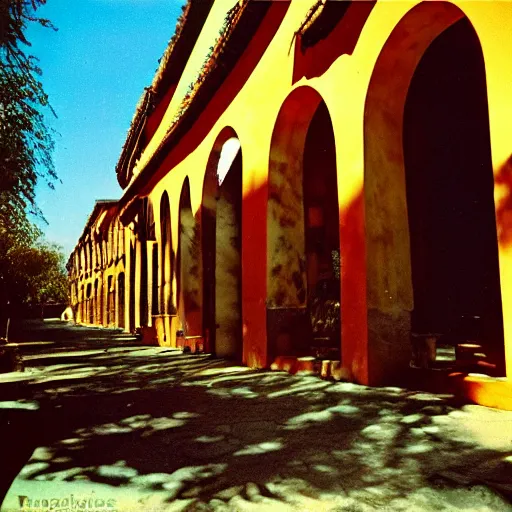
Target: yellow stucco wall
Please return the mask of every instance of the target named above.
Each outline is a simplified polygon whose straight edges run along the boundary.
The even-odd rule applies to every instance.
[[[173,246],[176,252],[178,245],[179,196],[186,176],[190,181],[191,204],[194,213],[200,209],[206,165],[218,134],[227,126],[232,127],[240,138],[243,160],[243,192],[246,197],[267,183],[271,142],[277,116],[285,100],[294,89],[304,86],[312,87],[321,95],[329,110],[335,134],[341,228],[341,252],[352,252],[355,258],[367,260],[366,282],[360,282],[365,308],[389,312],[411,310],[412,304],[408,240],[398,241],[397,263],[383,265],[385,258],[389,258],[390,250],[386,243],[366,238],[364,233],[352,232],[350,226],[345,226],[345,215],[363,193],[365,181],[365,109],[369,87],[376,63],[390,36],[396,28],[407,31],[409,26],[427,39],[432,26],[447,27],[452,19],[465,14],[475,29],[482,47],[486,68],[493,167],[497,175],[512,153],[509,125],[512,114],[512,96],[510,92],[512,81],[512,5],[506,2],[426,2],[378,1],[369,14],[352,53],[340,56],[321,76],[309,79],[303,78],[293,84],[294,53],[293,48],[294,34],[300,26],[313,2],[304,0],[293,0],[277,32],[248,80],[197,148],[156,184],[150,194],[155,210],[155,223],[159,226],[159,203],[165,190],[170,199]],[[142,171],[154,154],[175,116],[188,85],[195,81],[199,69],[218,32],[226,12],[235,2],[226,0],[215,3],[161,124],[137,165],[136,174]],[[499,255],[508,375],[512,373],[512,247],[502,240],[499,245]],[[368,380],[368,362],[354,357],[352,372],[362,380]],[[495,186],[496,207],[510,195],[510,186],[500,183]],[[367,324],[354,328],[362,337],[359,341],[365,353],[367,341]],[[246,307],[265,308],[265,296],[248,303]],[[367,207],[366,226],[380,222]],[[266,212],[254,212],[254,222],[266,222]],[[409,14],[415,10],[422,13],[423,24]],[[392,213],[398,218],[406,211],[406,204]],[[416,50],[405,45],[402,49],[405,55]],[[403,201],[404,190],[397,192],[397,202]],[[364,207],[358,205],[359,213],[364,214]],[[350,241],[350,246],[344,246],[344,241]]]
[[[103,256],[102,261],[97,261],[96,255],[87,266],[81,265],[79,257],[77,266],[74,262],[71,276],[76,292],[72,298],[72,306],[75,311],[75,319],[78,323],[93,325],[101,325],[105,327],[116,327],[120,325],[117,314],[113,314],[107,323],[108,291],[107,289],[109,277],[113,279],[114,296],[114,311],[118,308],[117,299],[117,277],[125,271],[124,254],[124,247],[119,248],[117,244],[112,243],[110,249],[105,242],[103,250],[107,250],[107,254]],[[98,251],[98,244],[94,238],[94,234],[103,217],[99,218],[89,229],[89,234],[86,238],[85,245],[92,239],[91,251]],[[87,290],[90,285],[91,293],[88,308],[94,309],[93,322],[90,321],[90,316],[86,307],[81,305],[87,298]],[[99,307],[94,298],[94,285],[98,280],[98,298],[101,294],[101,323],[99,317]],[[75,254],[81,254],[84,249],[84,241],[77,245],[72,255],[72,261],[75,262]],[[117,218],[112,221],[117,223]],[[123,228],[125,232],[129,229]],[[83,287],[84,292],[80,291]]]

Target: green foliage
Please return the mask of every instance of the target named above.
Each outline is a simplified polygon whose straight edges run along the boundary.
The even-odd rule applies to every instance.
[[[36,16],[36,11],[47,0],[0,0],[0,311],[7,301],[13,303],[59,301],[65,301],[67,297],[67,287],[63,256],[57,247],[42,241],[40,232],[27,217],[30,213],[44,219],[35,202],[35,185],[42,178],[51,188],[57,177],[52,160],[53,142],[52,133],[45,124],[44,113],[47,109],[54,114],[39,78],[41,74],[37,59],[32,55],[25,53],[30,44],[25,35],[27,24],[34,23],[54,29],[48,20]]]
[[[52,159],[53,143],[52,132],[45,126],[43,110],[47,108],[54,112],[49,105],[47,96],[39,79],[41,72],[35,57],[25,53],[24,48],[31,46],[24,34],[27,24],[31,22],[53,28],[48,20],[35,17],[35,12],[38,7],[46,3],[46,0],[0,0],[0,225],[5,225],[10,221],[22,219],[26,216],[27,210],[42,217],[35,203],[35,186],[38,178],[46,180],[49,186],[53,186],[53,181],[57,178]]]
[[[24,300],[42,304],[49,302],[67,302],[68,294],[68,285],[67,276],[65,270],[65,263],[64,256],[59,247],[53,244],[49,244],[44,242],[38,242],[35,246],[28,248],[21,253],[21,258],[18,260],[21,272],[17,273],[23,277],[20,289],[24,288]]]
[[[0,231],[0,304],[8,301],[13,304],[59,302],[68,302],[68,286],[64,255],[58,246],[45,242],[34,228],[30,227],[20,233]]]
[[[198,75],[195,81],[189,84],[188,88],[175,116],[171,122],[171,126],[174,126],[182,117],[192,103],[201,86],[207,78],[219,64],[220,56],[225,52],[229,38],[236,24],[235,21],[241,14],[248,4],[248,0],[244,0],[235,4],[227,13],[222,26],[214,43],[209,49]],[[181,21],[183,25],[186,15]],[[175,37],[179,37],[177,31]]]

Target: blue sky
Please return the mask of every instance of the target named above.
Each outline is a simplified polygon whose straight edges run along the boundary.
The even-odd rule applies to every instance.
[[[145,86],[150,85],[161,57],[173,32],[185,0],[49,0],[39,11],[40,16],[50,19],[57,28],[57,32],[32,25],[26,33],[33,46],[27,50],[40,59],[40,65],[43,71],[42,82],[58,118],[47,116],[49,123],[59,134],[55,137],[56,147],[54,154],[55,167],[62,183],[56,183],[54,192],[42,182],[37,187],[37,202],[48,222],[48,226],[40,224],[47,239],[62,246],[67,256],[73,249],[96,199],[118,199],[122,192],[117,182],[115,168],[137,103]]]

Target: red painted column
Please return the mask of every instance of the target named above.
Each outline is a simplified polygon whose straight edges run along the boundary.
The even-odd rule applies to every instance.
[[[242,312],[243,334],[243,363],[250,367],[261,368],[268,366],[267,336],[266,321],[267,268],[267,205],[268,189],[266,183],[257,187],[252,188],[243,196],[242,215]]]
[[[364,197],[362,191],[340,214],[341,296],[341,306],[342,338],[341,342],[342,366],[349,371],[350,375],[356,382],[363,384],[369,384],[367,302],[366,249],[364,219]]]

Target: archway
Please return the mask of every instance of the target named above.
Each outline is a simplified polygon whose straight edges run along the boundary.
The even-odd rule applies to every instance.
[[[94,323],[98,325],[102,325],[102,300],[101,291],[99,285],[99,281],[97,278],[94,283]]]
[[[186,336],[196,336],[202,334],[202,324],[201,297],[202,293],[201,266],[201,254],[199,224],[196,220],[192,211],[190,196],[190,186],[188,176],[184,182],[180,196],[179,211],[179,240],[177,268],[177,307],[180,324]]]
[[[140,265],[140,291],[139,310],[140,326],[145,326],[149,325],[149,314],[150,316],[148,300],[148,245],[146,240],[144,237],[140,243],[141,248],[140,249],[141,258]]]
[[[164,192],[161,199],[160,206],[160,248],[161,252],[160,259],[161,263],[160,268],[160,293],[159,308],[160,314],[172,314],[176,311],[173,302],[172,280],[174,268],[174,252],[172,248],[172,236],[171,227],[170,206],[167,192]]]
[[[151,249],[152,253],[152,284],[151,295],[152,299],[151,306],[151,315],[155,316],[159,314],[159,308],[158,277],[159,273],[158,260],[158,254],[159,250],[157,242],[154,242]]]
[[[86,289],[86,298],[87,296],[86,304],[86,322],[90,324],[94,324],[94,310],[93,303],[92,284],[88,282]]]
[[[242,200],[242,156],[237,135],[231,128],[226,128],[218,135],[208,162],[203,189],[202,214],[203,283],[204,305],[203,324],[208,333],[212,351],[219,357],[230,357],[241,361],[242,356],[241,267],[241,222]]]
[[[85,292],[85,288],[83,284],[80,289],[79,300],[80,300],[79,305],[79,314],[80,312],[79,321],[81,323],[85,323],[85,307],[86,303]]]
[[[412,9],[396,27],[379,55],[369,87],[365,110],[365,198],[368,280],[369,371],[371,383],[396,382],[411,361],[411,339],[435,336],[439,344],[455,345],[469,341],[481,343],[499,372],[503,365],[503,336],[497,241],[493,194],[493,181],[484,59],[478,37],[469,21],[458,7],[445,2],[425,2]]]
[[[129,270],[129,309],[128,313],[129,321],[128,330],[133,333],[138,326],[136,324],[136,318],[135,311],[137,302],[136,299],[136,283],[138,279],[140,283],[140,275],[137,275],[137,254],[135,249],[136,239],[133,238],[129,240],[130,261]],[[138,298],[140,301],[140,296]]]
[[[117,304],[118,326],[120,328],[125,328],[125,275],[123,271],[118,275],[117,298]]]
[[[115,297],[114,284],[113,275],[109,275],[107,281],[107,316],[106,323],[109,328],[115,324]]]
[[[320,95],[310,87],[299,87],[286,99],[278,115],[272,138],[269,168],[269,190],[267,220],[268,231],[267,266],[267,325],[270,357],[277,355],[306,355],[341,359],[339,217],[335,144],[333,130],[328,110]]]

